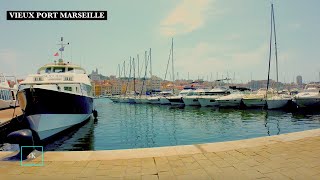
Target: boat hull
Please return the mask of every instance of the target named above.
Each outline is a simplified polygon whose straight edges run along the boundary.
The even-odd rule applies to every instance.
[[[241,99],[226,99],[224,100],[217,100],[219,105],[219,107],[240,107],[241,101]]]
[[[163,105],[170,105],[171,104],[169,100],[165,97],[161,97],[160,100],[160,104]]]
[[[183,101],[183,97],[178,97],[180,96],[176,97],[172,97],[168,98],[169,101],[171,105],[178,106],[184,106],[185,105]]]
[[[37,88],[27,89],[23,89],[20,93],[24,93],[24,99],[18,99],[25,101],[24,105],[25,115],[30,125],[30,128],[38,134],[40,139],[41,140],[45,139],[66,129],[82,122],[89,118],[91,116],[93,108],[93,98],[91,97],[68,93],[45,89]],[[21,95],[17,96],[21,98]]]
[[[320,97],[316,98],[296,98],[295,101],[299,109],[300,108],[304,108],[311,107],[311,108],[316,107],[320,107]]]
[[[289,100],[285,99],[270,99],[272,100],[267,100],[267,109],[278,109],[283,108],[288,104]]]
[[[199,101],[198,98],[183,98],[183,101],[186,106],[201,106]]]
[[[199,102],[202,107],[209,107],[218,106],[218,101],[216,99],[218,98],[199,98]]]
[[[242,99],[243,102],[246,107],[251,108],[255,108],[264,107],[266,102],[265,101],[264,99]]]
[[[149,103],[152,104],[160,104],[160,97],[149,97],[148,100]]]

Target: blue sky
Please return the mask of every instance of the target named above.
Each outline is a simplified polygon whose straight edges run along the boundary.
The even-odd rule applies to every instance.
[[[152,47],[152,70],[154,74],[163,78],[165,73],[172,37],[174,38],[174,67],[180,78],[187,78],[188,71],[192,79],[202,78],[210,80],[212,74],[213,78],[231,76],[235,73],[236,79],[240,82],[246,82],[251,79],[251,73],[253,79],[267,79],[268,48],[270,29],[270,0],[163,0],[159,1],[141,0],[130,1],[116,0],[100,1],[68,0],[42,1],[32,0],[24,1],[12,0],[8,1],[0,0],[0,72],[24,77],[28,74],[33,73],[42,65],[51,62],[55,59],[53,55],[60,48],[56,45],[59,41],[61,36],[72,45],[65,48],[65,58],[75,63],[80,64],[89,72],[97,67],[103,75],[111,75],[116,73],[118,64],[122,64],[126,60],[128,64],[130,56],[136,57],[138,53],[141,60],[145,51]],[[274,0],[278,47],[279,71],[279,81],[292,82],[297,75],[302,75],[304,81],[319,81],[320,63],[320,53],[319,49],[320,35],[319,11],[320,1],[316,0]],[[9,10],[108,10],[108,21],[7,21],[5,12]],[[275,79],[275,64],[272,64],[271,78]]]

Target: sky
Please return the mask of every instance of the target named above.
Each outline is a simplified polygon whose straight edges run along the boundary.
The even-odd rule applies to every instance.
[[[65,48],[64,59],[80,65],[86,69],[88,73],[97,68],[104,75],[115,75],[119,64],[125,61],[128,67],[130,56],[136,58],[139,53],[140,66],[146,50],[152,49],[152,74],[164,78],[171,45],[171,37],[174,41],[173,55],[175,78],[185,78],[196,79],[201,78],[208,80],[235,76],[236,81],[245,83],[253,79],[258,80],[267,79],[270,27],[271,2],[274,2],[279,68],[279,80],[283,82],[294,82],[297,75],[301,75],[304,82],[319,81],[320,63],[320,26],[319,13],[320,1],[316,0],[203,0],[163,0],[159,1],[141,0],[130,1],[118,0],[67,0],[44,1],[34,0],[0,0],[0,72],[9,75],[15,75],[21,79],[35,72],[43,65],[52,62],[58,58],[53,56],[59,49],[58,44],[62,36],[70,45]],[[71,11],[84,10],[95,10],[108,11],[108,21],[6,21],[6,11],[15,11],[23,10],[38,11],[44,10],[53,11],[67,10]],[[273,55],[271,65],[271,78],[276,79],[275,60]]]

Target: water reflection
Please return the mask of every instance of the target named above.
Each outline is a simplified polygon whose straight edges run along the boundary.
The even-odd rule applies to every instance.
[[[58,137],[53,140],[47,142],[44,146],[44,150],[47,151],[59,151],[64,150],[79,151],[90,150],[94,149],[95,144],[94,143],[94,128],[97,124],[93,118],[91,118],[88,122],[78,129],[74,129],[70,131],[66,132],[62,134]]]
[[[144,104],[133,104],[113,103],[107,99],[96,100],[95,105],[99,115],[97,121],[90,121],[77,131],[70,133],[46,146],[46,150],[97,150],[120,149],[154,147],[177,145],[181,145],[234,140],[264,136],[268,136],[316,128],[320,128],[320,113],[292,112],[255,109],[249,109],[245,110],[196,107],[173,108],[167,106]]]

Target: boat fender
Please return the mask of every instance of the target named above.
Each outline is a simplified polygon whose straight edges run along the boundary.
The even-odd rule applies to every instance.
[[[23,130],[14,131],[7,135],[7,139],[8,143],[13,144],[19,144],[19,145],[21,151],[21,146],[34,146],[34,141],[32,133],[33,132],[29,129],[21,129]],[[22,156],[21,157],[25,158],[35,149],[33,148],[28,148],[22,152],[24,153],[20,155]],[[21,153],[20,151],[19,153]]]

